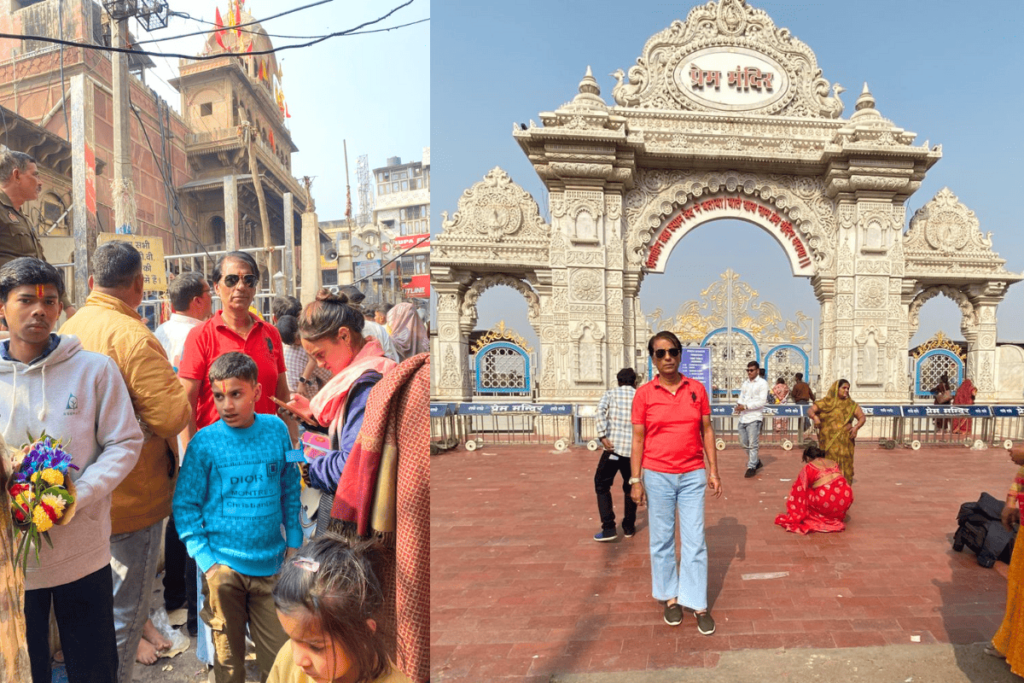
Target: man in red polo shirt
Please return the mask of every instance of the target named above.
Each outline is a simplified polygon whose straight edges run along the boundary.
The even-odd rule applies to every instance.
[[[282,343],[278,331],[271,325],[250,314],[249,308],[255,296],[259,281],[259,270],[254,258],[243,252],[231,252],[223,257],[217,265],[213,274],[216,291],[224,307],[204,323],[191,331],[186,340],[179,367],[179,378],[186,389],[194,409],[195,421],[189,428],[188,440],[197,430],[219,420],[208,378],[209,366],[220,356],[230,351],[239,351],[253,358],[259,369],[259,382],[262,388],[261,396],[256,405],[256,413],[277,414],[277,407],[271,397],[286,401],[290,400]],[[297,435],[297,426],[286,418],[294,442]]]
[[[632,498],[639,504],[648,503],[653,598],[665,603],[664,620],[671,626],[680,625],[685,607],[695,613],[699,633],[710,636],[716,628],[707,607],[708,557],[704,529],[704,490],[709,487],[717,498],[722,495],[722,487],[717,468],[717,455],[707,394],[701,382],[678,373],[682,345],[673,333],[662,331],[650,339],[648,349],[658,373],[657,377],[637,390],[632,406],[633,435],[631,473]],[[679,516],[680,560],[676,565],[675,541],[677,511]],[[705,453],[708,465],[705,471]]]

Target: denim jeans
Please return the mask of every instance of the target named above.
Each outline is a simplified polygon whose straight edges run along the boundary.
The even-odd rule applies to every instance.
[[[739,435],[741,446],[747,450],[748,454],[748,468],[752,468],[756,466],[759,461],[759,437],[762,424],[761,420],[745,423],[740,423],[738,426]]]
[[[682,474],[667,474],[644,469],[643,476],[648,505],[650,548],[652,572],[652,591],[655,599],[663,601],[675,598],[681,606],[698,611],[707,610],[708,556],[704,530],[704,503],[707,480],[706,470],[702,468]],[[681,544],[679,565],[676,564],[675,541],[677,512]]]
[[[119,658],[118,683],[132,683],[136,652],[146,623],[149,618],[152,589],[163,533],[163,519],[147,528],[110,537],[112,559],[110,565],[113,576],[113,612]]]

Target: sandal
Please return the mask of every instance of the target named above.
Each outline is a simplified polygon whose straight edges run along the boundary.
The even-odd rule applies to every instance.
[[[1006,655],[998,651],[993,645],[989,644],[984,649],[984,654],[1000,659],[1005,659]]]

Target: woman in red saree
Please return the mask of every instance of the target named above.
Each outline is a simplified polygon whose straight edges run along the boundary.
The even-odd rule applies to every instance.
[[[811,532],[839,532],[845,529],[845,515],[853,501],[853,493],[838,464],[827,458],[825,452],[815,446],[810,446],[805,449],[803,457],[804,465],[787,499],[787,513],[776,516],[775,523],[788,531],[806,535]]]
[[[952,401],[953,405],[973,405],[977,393],[977,389],[970,380],[965,378],[961,385],[957,390]],[[953,434],[968,435],[972,432],[972,418],[954,418],[952,421],[952,430]]]

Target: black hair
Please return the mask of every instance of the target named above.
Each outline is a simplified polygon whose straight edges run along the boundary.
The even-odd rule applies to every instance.
[[[220,282],[222,275],[223,264],[229,260],[237,260],[242,262],[249,266],[251,273],[259,279],[260,275],[259,267],[255,259],[249,253],[238,251],[233,251],[227,253],[218,260],[213,272],[213,280],[216,284]]]
[[[272,314],[277,321],[286,316],[290,316],[296,318],[301,314],[302,308],[300,301],[295,297],[288,295],[278,295],[272,300],[271,309]]]
[[[649,355],[653,357],[654,353],[654,344],[657,339],[665,339],[671,341],[675,346],[675,348],[681,349],[682,345],[677,336],[672,331],[660,331],[650,338],[647,346]]]
[[[130,243],[121,241],[112,241],[98,246],[93,254],[92,265],[92,274],[95,285],[104,288],[123,289],[131,286],[142,271],[142,257],[139,251]]]
[[[635,386],[637,376],[635,371],[631,368],[622,368],[616,375],[619,386]]]
[[[167,295],[173,311],[178,312],[187,311],[194,299],[203,295],[205,288],[205,279],[200,273],[192,271],[181,274],[176,277],[168,284]]]
[[[803,462],[807,463],[815,459],[828,457],[827,456],[826,452],[817,446],[811,445],[805,448],[802,458]]]
[[[795,374],[794,379],[797,381],[802,381],[803,379],[803,373],[797,373]]]
[[[844,379],[839,379],[841,380],[838,380],[837,390],[843,386],[844,384],[848,386],[851,386],[851,384],[848,380]]]
[[[240,352],[228,352],[218,357],[211,365],[208,376],[211,384],[217,381],[223,381],[229,379],[238,379],[258,385],[259,377],[259,370],[254,360],[247,355]]]
[[[343,327],[347,328],[355,334],[361,336],[364,325],[364,318],[358,310],[348,304],[348,298],[343,294],[333,294],[325,289],[321,289],[318,293],[315,300],[306,306],[299,320],[299,329],[302,339],[309,341],[315,341],[323,338],[336,336],[338,331]]]
[[[285,345],[294,346],[299,343],[298,333],[299,325],[298,319],[294,316],[289,314],[277,317],[276,322],[276,327],[281,337],[282,341]]]
[[[785,384],[785,378],[783,377],[779,377],[777,380],[776,384]]]
[[[304,609],[316,621],[321,631],[334,643],[340,643],[359,674],[356,683],[369,683],[389,672],[388,644],[394,641],[384,613],[384,592],[377,577],[381,575],[381,557],[376,545],[368,542],[352,544],[329,533],[306,542],[290,560],[285,561],[273,592],[275,607],[282,612],[291,615],[298,609]],[[367,622],[372,619],[378,628],[372,629]]]
[[[60,271],[44,261],[30,257],[22,257],[9,261],[0,268],[0,302],[6,302],[11,291],[18,287],[25,285],[56,285],[58,292],[58,296],[63,299],[65,292],[64,282]]]
[[[749,368],[748,369],[752,367],[759,369],[760,369],[760,366],[757,360],[752,360],[747,363],[746,368]]]

